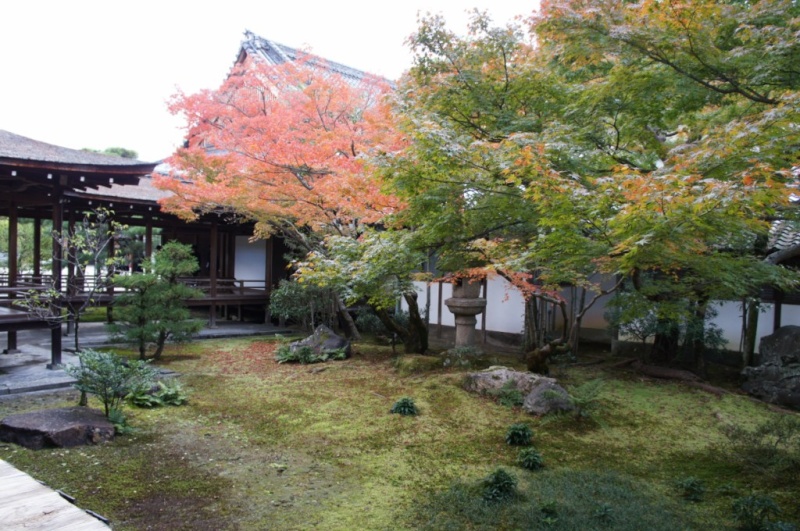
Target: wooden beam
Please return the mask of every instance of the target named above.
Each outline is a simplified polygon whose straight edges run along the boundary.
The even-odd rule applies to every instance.
[[[152,242],[153,236],[153,229],[152,216],[148,216],[145,227],[145,259],[149,261],[152,257],[153,253],[153,246]]]
[[[62,187],[60,181],[53,185],[52,192],[53,205],[52,212],[52,227],[54,232],[62,233],[63,229],[63,220]],[[52,325],[51,332],[51,362],[47,367],[51,369],[60,369],[62,364],[61,354],[62,348],[62,338],[60,321]],[[53,281],[53,289],[60,293],[62,286],[61,263],[63,257],[61,247],[56,241],[53,236],[51,272]],[[53,310],[56,314],[60,313],[61,308],[59,302],[53,302]]]
[[[18,219],[17,204],[12,200],[9,207],[8,220],[8,287],[13,288],[17,286],[18,268]],[[7,348],[4,353],[10,353],[17,352],[17,331],[7,331]],[[9,299],[14,299],[14,292],[12,290],[8,295]]]
[[[217,276],[218,254],[218,227],[216,219],[212,224],[210,234],[210,248],[209,267],[210,289],[210,295],[212,299],[209,310],[209,327],[213,328],[216,327],[216,305],[214,301],[217,295]]]
[[[33,219],[33,275],[37,283],[41,283],[41,236],[42,220],[40,216],[36,215]]]

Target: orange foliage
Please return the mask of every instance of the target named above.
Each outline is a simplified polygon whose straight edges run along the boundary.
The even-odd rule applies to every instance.
[[[218,90],[201,92],[193,95],[178,94],[171,100],[170,111],[186,116],[189,147],[179,150],[167,161],[171,168],[170,176],[154,176],[155,185],[175,193],[162,204],[167,210],[187,218],[195,216],[197,212],[224,209],[258,221],[288,219],[316,230],[347,226],[354,221],[373,222],[398,208],[398,200],[381,192],[379,183],[371,178],[370,155],[396,150],[401,143],[391,120],[389,96],[392,88],[382,79],[367,76],[358,82],[346,79],[325,67],[318,58],[308,58],[275,66],[254,61],[235,68]]]

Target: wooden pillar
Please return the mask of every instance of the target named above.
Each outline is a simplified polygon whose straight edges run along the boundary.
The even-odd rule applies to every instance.
[[[73,297],[78,295],[78,283],[76,277],[75,265],[77,261],[77,250],[73,244],[73,239],[71,236],[75,231],[75,210],[71,209],[68,216],[68,231],[70,246],[66,249],[67,255],[67,272],[66,293],[67,297]],[[67,336],[74,333],[75,324],[72,318],[67,320],[67,325],[65,333]],[[85,286],[87,278],[83,278],[81,285]]]
[[[41,236],[42,220],[40,216],[36,215],[33,221],[33,272],[34,282],[38,284],[42,284],[41,275]]]
[[[231,233],[228,240],[228,272],[227,276],[231,278],[235,278],[236,264],[235,258],[236,254],[236,233]]]
[[[106,292],[109,298],[106,308],[106,319],[109,324],[113,323],[113,303],[114,287],[113,282],[108,284]],[[108,245],[108,262],[113,264],[116,252],[116,240],[113,234]],[[113,216],[111,216],[108,221],[109,224],[114,223]],[[97,271],[95,273],[97,276]]]
[[[274,277],[274,239],[271,237],[266,240],[265,251],[265,289],[268,299],[265,309],[265,323],[269,325],[272,321],[271,314],[269,307],[269,302],[271,298],[271,294],[275,280]],[[283,319],[280,319],[280,326],[284,325]]]
[[[145,228],[145,259],[149,261],[152,259],[153,253],[153,247],[152,243],[153,235],[153,229],[152,218],[148,217]]]
[[[18,268],[18,215],[16,202],[12,201],[9,206],[8,221],[8,287],[13,288],[17,286]],[[7,349],[3,352],[8,353],[12,353],[17,351],[17,331],[7,331]],[[15,292],[9,291],[9,299],[15,299]]]
[[[443,286],[444,282],[440,281],[438,283],[437,313],[437,337],[440,337],[442,333],[442,321],[443,299]]]
[[[61,368],[62,362],[61,358],[62,344],[61,324],[58,319],[51,326],[51,363],[46,366],[50,369],[57,369]],[[52,227],[54,232],[62,233],[63,228],[63,217],[62,190],[60,182],[53,187],[53,198]],[[51,272],[53,281],[53,288],[56,292],[60,292],[62,287],[62,277],[61,273],[62,257],[62,252],[61,247],[53,236],[52,255],[52,268]],[[61,307],[57,300],[52,303],[52,309],[54,317],[60,315]]]
[[[219,238],[218,229],[218,221],[214,219],[211,226],[210,239],[209,277],[210,283],[210,296],[211,300],[209,312],[209,327],[213,328],[216,327],[216,315],[217,279],[218,249]]]
[[[485,344],[487,340],[488,333],[486,325],[486,316],[488,312],[484,310],[481,315],[481,326],[483,333],[483,343]],[[482,285],[483,290],[482,297],[488,301],[487,295],[488,287],[488,278],[484,278],[482,282],[483,286]]]

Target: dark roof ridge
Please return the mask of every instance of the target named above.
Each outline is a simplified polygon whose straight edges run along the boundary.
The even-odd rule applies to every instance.
[[[315,53],[287,46],[260,36],[249,30],[244,30],[245,40],[242,41],[241,50],[250,55],[260,57],[273,64],[279,64],[295,60],[306,55],[313,61],[318,59],[327,69],[355,82],[359,82],[368,77],[382,78],[381,77],[325,58]],[[239,61],[242,59],[240,51]]]
[[[35,161],[74,165],[88,165],[104,167],[119,167],[152,166],[156,163],[150,163],[135,159],[128,159],[105,154],[68,148],[36,140],[0,129],[0,159],[16,159],[22,161]]]

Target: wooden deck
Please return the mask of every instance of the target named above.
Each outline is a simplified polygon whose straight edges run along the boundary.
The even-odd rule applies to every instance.
[[[56,492],[40,483],[3,460],[0,460],[0,527],[4,530],[79,530],[83,531],[102,530],[108,531],[110,527],[69,502]]]

